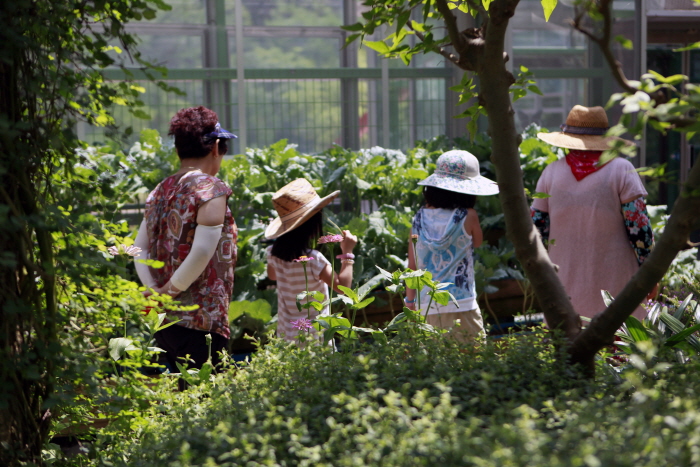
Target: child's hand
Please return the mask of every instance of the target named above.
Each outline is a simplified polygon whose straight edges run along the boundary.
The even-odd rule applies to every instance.
[[[343,231],[344,238],[340,243],[342,253],[351,253],[358,242],[357,237],[347,230]]]

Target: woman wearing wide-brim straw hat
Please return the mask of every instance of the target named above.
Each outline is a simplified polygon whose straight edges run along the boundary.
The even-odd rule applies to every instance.
[[[318,312],[315,308],[299,311],[296,304],[297,295],[307,290],[321,292],[327,301],[329,294],[328,288],[332,283],[335,289],[339,284],[349,288],[352,284],[354,256],[352,252],[358,239],[348,231],[343,231],[343,235],[328,235],[320,239],[319,243],[328,242],[340,242],[341,253],[336,258],[341,260],[341,268],[336,273],[334,279],[331,264],[320,252],[312,247],[322,234],[323,224],[322,210],[339,195],[341,191],[336,191],[322,198],[316,192],[313,186],[306,179],[297,179],[277,191],[272,198],[273,205],[278,215],[265,230],[265,238],[275,240],[274,244],[267,249],[267,271],[269,279],[277,281],[278,303],[278,316],[277,335],[291,341],[296,339],[300,333],[304,333],[311,330],[309,320],[319,315],[327,315],[330,311],[328,305]]]
[[[545,168],[537,184],[536,191],[550,196],[535,199],[531,208],[533,220],[548,248],[551,261],[559,267],[558,274],[572,302],[574,309],[582,316],[591,318],[606,308],[602,297],[601,289],[617,295],[647,257],[653,244],[653,236],[644,199],[647,193],[639,176],[630,162],[620,157],[601,163],[599,156],[617,140],[632,143],[616,137],[605,136],[609,126],[605,110],[601,107],[584,107],[576,104],[571,110],[561,132],[538,133],[538,138],[548,143],[568,150],[564,159],[557,160]],[[642,319],[646,314],[639,306],[633,315]]]

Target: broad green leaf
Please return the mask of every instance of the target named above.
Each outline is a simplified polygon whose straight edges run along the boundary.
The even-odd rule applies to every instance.
[[[406,171],[405,172],[406,177],[421,180],[427,178],[429,174],[426,170],[422,169],[415,168],[411,168]]]
[[[362,299],[383,280],[386,276],[382,273],[376,275],[371,278],[364,284],[358,288],[358,298]]]
[[[131,344],[134,342],[130,339],[122,337],[110,339],[108,346],[109,354],[113,360],[117,361],[123,356],[126,351],[139,349]]]
[[[231,302],[229,306],[229,321],[230,323],[237,318],[245,313],[250,317],[267,323],[272,318],[271,306],[269,302],[263,299],[259,299],[252,302],[247,300]]]
[[[626,326],[629,334],[633,342],[639,342],[648,340],[651,338],[644,326],[637,318],[633,316],[629,316],[625,321]]]
[[[386,43],[382,41],[365,41],[364,44],[371,49],[383,55],[389,54],[390,53],[390,49]]]
[[[439,304],[444,306],[448,304],[450,299],[450,295],[449,292],[445,291],[439,291],[432,293],[434,300]]]

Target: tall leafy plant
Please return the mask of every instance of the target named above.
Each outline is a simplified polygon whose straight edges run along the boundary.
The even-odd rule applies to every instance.
[[[109,85],[104,82],[100,70],[115,63],[114,53],[131,51],[137,40],[124,29],[129,20],[153,17],[158,9],[169,8],[160,0],[119,0],[107,3],[102,2],[17,0],[0,4],[0,327],[0,402],[0,464],[15,465],[21,462],[40,463],[41,450],[49,432],[58,401],[55,396],[56,380],[66,368],[65,361],[75,356],[71,347],[60,339],[70,316],[58,303],[64,282],[58,279],[63,274],[73,275],[79,282],[82,275],[78,271],[83,264],[97,270],[106,263],[95,253],[87,252],[80,263],[69,259],[72,271],[62,269],[61,262],[66,250],[79,249],[76,244],[62,245],[55,239],[63,232],[74,232],[87,222],[84,206],[74,205],[86,201],[79,183],[59,201],[54,184],[56,174],[69,184],[73,177],[82,178],[81,170],[76,168],[78,143],[72,128],[78,118],[97,125],[109,125],[111,121],[108,109],[115,104],[126,104],[137,114],[139,88],[128,82]],[[139,60],[138,52],[131,52],[132,59]],[[63,236],[70,243],[76,238]]]

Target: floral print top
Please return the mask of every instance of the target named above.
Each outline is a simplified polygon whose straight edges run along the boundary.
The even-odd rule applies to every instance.
[[[654,242],[654,237],[644,199],[640,197],[628,203],[622,204],[622,212],[630,243],[635,252],[639,265],[641,266],[650,253]]]
[[[475,282],[473,258],[474,254],[472,239],[464,229],[464,222],[468,212],[466,208],[459,208],[452,210],[427,208],[423,207],[417,212],[413,221],[413,233],[418,235],[416,246],[416,266],[421,269],[426,269],[432,273],[433,279],[451,284],[446,288],[460,303],[460,307],[469,310],[477,308],[476,301]],[[427,291],[423,290],[421,294],[421,303],[428,303]]]
[[[203,203],[220,196],[230,197],[232,190],[216,177],[195,170],[181,175],[176,174],[165,179],[147,197],[145,215],[149,237],[148,258],[163,262],[165,267],[150,270],[158,287],[162,287],[183,262],[191,248],[195,232],[198,209]],[[203,272],[177,299],[183,306],[198,305],[197,309],[189,311],[174,310],[167,312],[181,320],[177,324],[187,328],[216,333],[226,338],[230,335],[228,320],[228,309],[233,287],[236,256],[237,227],[229,208],[227,206],[221,237],[216,251]]]

